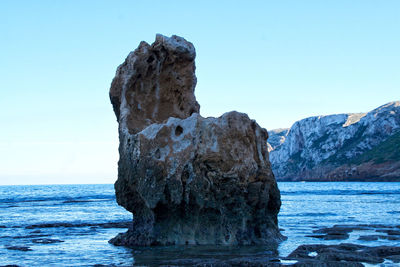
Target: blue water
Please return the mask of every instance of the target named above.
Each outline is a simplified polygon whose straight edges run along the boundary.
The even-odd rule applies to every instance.
[[[88,266],[99,264],[121,266],[136,264],[156,264],[165,259],[175,259],[181,257],[210,256],[217,257],[232,257],[242,253],[270,253],[266,247],[228,248],[209,248],[177,247],[142,249],[131,249],[110,245],[107,241],[126,229],[101,227],[101,223],[131,221],[132,215],[116,204],[113,185],[49,185],[47,186],[0,186],[0,264],[15,264],[23,266],[55,265],[78,266]],[[282,183],[279,186],[282,198],[282,205],[279,217],[279,224],[288,240],[281,243],[277,249],[278,254],[285,257],[299,245],[312,243],[335,244],[343,242],[336,240],[326,241],[304,236],[311,234],[313,230],[338,224],[367,224],[400,225],[400,183]],[[365,231],[354,231],[345,242],[367,245],[393,245],[400,246],[400,241],[383,240],[375,241],[358,241],[359,235],[369,234]],[[67,227],[42,227],[41,224],[68,223]],[[14,246],[29,248],[29,251],[11,250],[6,248]],[[50,244],[36,243],[44,238],[58,241]]]

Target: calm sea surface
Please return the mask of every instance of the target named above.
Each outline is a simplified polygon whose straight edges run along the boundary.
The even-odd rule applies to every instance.
[[[58,266],[62,265],[73,266],[92,266],[96,264],[112,265],[157,264],[167,259],[202,257],[228,258],[239,255],[248,255],[252,253],[270,253],[266,247],[223,248],[209,247],[180,247],[131,249],[110,245],[107,241],[126,229],[114,228],[104,223],[117,223],[132,220],[132,215],[116,204],[113,185],[51,185],[47,186],[0,186],[0,265],[15,264],[23,266]],[[344,241],[331,240],[326,241],[304,236],[312,234],[313,230],[338,224],[369,224],[400,225],[400,183],[285,183],[281,182],[279,186],[282,198],[282,205],[279,217],[279,224],[288,240],[281,243],[276,249],[280,256],[286,256],[301,244],[321,243],[325,244],[354,243],[373,246],[380,245],[393,245],[400,246],[400,241],[383,240],[375,241],[363,241],[357,240],[360,235],[369,234],[364,231],[352,232],[349,239]],[[20,251],[21,248],[29,251]]]

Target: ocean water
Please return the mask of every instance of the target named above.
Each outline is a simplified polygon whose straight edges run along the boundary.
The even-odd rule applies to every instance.
[[[113,185],[68,185],[0,186],[0,265],[14,264],[22,266],[92,266],[98,264],[115,266],[144,265],[156,265],[169,260],[197,258],[231,258],[240,255],[272,255],[286,256],[301,244],[336,244],[344,242],[374,246],[379,245],[391,245],[400,246],[400,241],[392,240],[364,241],[358,240],[359,235],[373,234],[374,230],[354,231],[347,240],[324,240],[308,237],[314,230],[339,224],[353,225],[362,224],[400,225],[400,183],[342,183],[338,182],[322,183],[313,182],[301,183],[282,182],[278,184],[281,191],[282,205],[279,217],[279,224],[283,234],[289,238],[277,247],[185,247],[141,248],[133,249],[113,246],[107,242],[117,234],[126,231],[123,223],[132,220],[132,215],[116,204]]]

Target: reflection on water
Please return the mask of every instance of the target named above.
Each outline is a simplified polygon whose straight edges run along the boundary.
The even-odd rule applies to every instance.
[[[203,262],[208,259],[214,261],[236,258],[245,258],[249,257],[253,258],[262,257],[272,258],[278,256],[277,244],[272,244],[268,246],[244,246],[240,247],[218,246],[172,246],[164,247],[142,248],[137,248],[133,249],[132,254],[137,264],[144,264],[149,265],[153,264],[157,265],[162,264],[192,264],[200,262]]]

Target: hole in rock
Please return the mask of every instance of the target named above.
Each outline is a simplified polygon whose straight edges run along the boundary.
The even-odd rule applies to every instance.
[[[155,153],[155,155],[156,159],[160,159],[161,156],[160,149],[157,149]]]
[[[151,56],[147,59],[147,63],[151,63],[154,59],[154,58],[155,57]]]
[[[230,235],[228,234],[226,235],[225,236],[225,241],[228,242],[230,238]]]
[[[175,130],[175,134],[176,136],[180,136],[183,132],[183,128],[182,127],[178,125]]]

